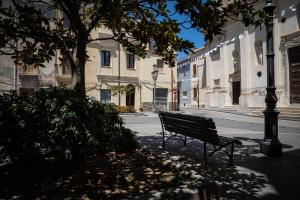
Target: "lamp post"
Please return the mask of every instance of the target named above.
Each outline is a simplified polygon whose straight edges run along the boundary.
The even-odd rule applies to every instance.
[[[272,0],[266,0],[266,5],[264,9],[267,14],[269,18],[270,23],[266,25],[266,31],[267,53],[267,93],[265,99],[266,104],[266,108],[264,112],[265,118],[264,141],[260,145],[260,149],[262,153],[273,156],[278,156],[282,154],[282,145],[278,138],[278,118],[279,112],[276,108],[277,99],[276,92],[274,73],[274,54],[273,31],[273,25],[275,5],[273,4]]]
[[[156,83],[158,75],[158,71],[157,66],[155,63],[153,66],[153,71],[151,72],[152,78],[154,82],[153,93],[153,111],[156,112]]]

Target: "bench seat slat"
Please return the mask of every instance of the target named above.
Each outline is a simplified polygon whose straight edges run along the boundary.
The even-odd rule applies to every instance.
[[[215,137],[209,136],[209,134],[204,135],[204,134],[201,135],[194,132],[190,130],[188,130],[185,128],[177,128],[169,127],[167,130],[171,132],[172,132],[188,136],[189,137],[202,140],[212,144],[214,145],[218,145],[219,144],[219,140],[218,137]]]
[[[206,127],[209,128],[215,129],[216,128],[215,124],[211,118],[207,118],[203,117],[195,116],[181,114],[167,113],[163,113],[162,116],[165,117],[173,117],[175,118],[184,120],[197,122]]]
[[[216,139],[214,140],[218,140],[219,136],[215,133],[213,133],[204,129],[198,129],[182,125],[180,125],[168,124],[165,129],[169,131],[172,130],[172,132],[179,132],[177,133],[183,132],[180,134],[184,134],[185,132],[189,132],[194,134],[195,136],[210,137]]]
[[[166,125],[172,125],[176,127],[177,126],[183,126],[187,128],[195,129],[199,130],[199,132],[215,134],[217,134],[217,130],[208,128],[201,126],[201,124],[199,124],[192,122],[192,123],[187,121],[185,122],[186,121],[181,121],[170,119],[166,119]]]

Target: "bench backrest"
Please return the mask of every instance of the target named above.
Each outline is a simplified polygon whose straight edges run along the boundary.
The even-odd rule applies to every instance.
[[[208,118],[197,116],[188,115],[184,114],[167,112],[159,112],[159,116],[162,124],[162,128],[163,128],[168,131],[188,136],[194,138],[209,142],[209,143],[216,144],[219,142],[219,138],[214,121],[210,118]]]

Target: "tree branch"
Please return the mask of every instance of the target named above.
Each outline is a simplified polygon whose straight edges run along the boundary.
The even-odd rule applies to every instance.
[[[114,35],[113,37],[103,38],[89,39],[88,42],[100,41],[107,40],[116,40],[116,38]]]

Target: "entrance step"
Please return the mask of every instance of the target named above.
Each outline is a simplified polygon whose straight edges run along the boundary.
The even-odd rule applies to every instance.
[[[222,110],[229,111],[234,111],[238,110],[238,105],[233,105],[231,106],[223,106],[225,107],[220,109]]]
[[[300,106],[298,107],[294,106],[291,106],[287,107],[279,107],[277,108],[280,113],[279,116],[279,118],[284,118],[299,119],[300,121]],[[251,108],[251,114],[255,116],[262,116],[264,115],[263,112],[265,109],[266,108],[258,107],[256,108]]]

